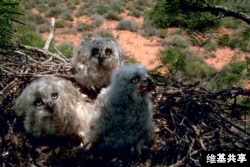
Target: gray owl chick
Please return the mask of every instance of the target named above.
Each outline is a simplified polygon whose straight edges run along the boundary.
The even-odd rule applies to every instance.
[[[97,35],[88,35],[81,39],[80,45],[76,49],[73,58],[73,72],[75,80],[84,88],[91,91],[99,92],[101,88],[108,86],[110,83],[110,78],[113,70],[116,70],[124,64],[124,53],[122,48],[118,42],[114,38]]]
[[[13,108],[16,114],[24,119],[24,127],[26,131],[36,137],[56,136],[65,137],[79,138],[80,137],[83,141],[83,136],[88,128],[90,118],[88,113],[88,109],[82,96],[80,92],[75,88],[71,82],[59,77],[51,76],[47,76],[39,79],[33,82],[25,88],[21,94],[17,99],[15,104]]]
[[[153,140],[154,125],[152,121],[153,107],[150,97],[150,91],[154,89],[154,84],[151,78],[147,74],[147,70],[142,65],[136,64],[130,64],[122,67],[117,71],[113,73],[110,87],[102,89],[95,102],[93,112],[94,117],[91,123],[91,131],[86,135],[90,144],[85,147],[88,149],[97,145],[98,148],[105,148],[114,150],[131,149],[136,149],[140,153],[142,147]]]

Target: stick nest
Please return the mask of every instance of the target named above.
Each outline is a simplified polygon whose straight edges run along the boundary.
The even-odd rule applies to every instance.
[[[250,151],[250,146],[249,105],[246,103],[240,103],[242,100],[249,101],[250,90],[246,90],[241,88],[234,88],[212,92],[203,88],[199,87],[199,84],[187,85],[177,82],[169,82],[166,86],[159,83],[152,95],[155,106],[154,117],[154,121],[158,129],[156,135],[155,141],[151,148],[144,151],[140,157],[131,154],[127,152],[111,153],[105,153],[83,152],[79,151],[76,143],[69,141],[48,139],[38,140],[33,138],[26,134],[23,127],[22,121],[16,117],[12,109],[15,100],[26,86],[35,79],[45,75],[55,75],[63,77],[70,80],[76,84],[70,72],[71,68],[70,60],[59,54],[53,54],[44,50],[25,46],[14,46],[9,51],[3,52],[0,56],[0,102],[1,106],[0,111],[0,166],[70,166],[152,166],[201,166],[201,156],[203,151]]]

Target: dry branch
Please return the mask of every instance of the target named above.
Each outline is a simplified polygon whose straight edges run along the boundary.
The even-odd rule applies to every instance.
[[[250,123],[247,115],[239,120],[232,116],[232,113],[239,109],[245,114],[250,111],[250,106],[238,103],[242,98],[249,99],[250,94],[250,90],[239,88],[233,88],[213,92],[198,86],[200,84],[187,85],[175,81],[174,84],[159,84],[153,94],[153,100],[155,105],[154,122],[159,129],[155,141],[150,150],[144,152],[140,159],[132,158],[130,153],[125,152],[96,154],[94,153],[80,153],[76,150],[78,145],[66,144],[57,146],[41,145],[34,144],[32,139],[24,132],[23,126],[14,115],[11,108],[16,98],[29,83],[38,77],[46,75],[55,75],[67,78],[74,82],[71,72],[71,64],[69,59],[66,59],[59,54],[51,53],[42,49],[20,45],[13,47],[9,53],[0,57],[0,102],[1,106],[0,111],[0,158],[3,162],[0,166],[8,166],[9,163],[16,164],[13,166],[65,166],[65,163],[75,166],[158,166],[200,166],[200,160],[202,151],[209,151],[213,150],[228,151],[232,150],[239,151],[243,151],[250,150]],[[242,125],[243,121],[246,126]]]

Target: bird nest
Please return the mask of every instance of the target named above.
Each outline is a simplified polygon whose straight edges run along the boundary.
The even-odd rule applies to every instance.
[[[21,92],[30,82],[39,77],[46,75],[55,75],[63,77],[70,80],[76,84],[71,74],[71,65],[69,60],[59,54],[53,54],[45,50],[24,46],[15,46],[0,55],[0,102],[1,106],[0,115],[0,166],[30,166],[34,165],[39,166],[97,166],[201,166],[202,155],[204,151],[250,151],[249,114],[250,106],[248,105],[250,90],[246,90],[241,88],[234,88],[212,92],[201,87],[197,84],[191,85],[187,85],[176,82],[170,82],[166,85],[159,83],[152,94],[152,98],[155,105],[154,115],[153,120],[157,127],[155,142],[150,149],[144,150],[140,156],[130,154],[130,152],[112,152],[108,153],[94,152],[85,152],[78,150],[77,143],[65,140],[41,139],[35,139],[25,133],[22,122],[13,112],[12,107],[17,97]]]

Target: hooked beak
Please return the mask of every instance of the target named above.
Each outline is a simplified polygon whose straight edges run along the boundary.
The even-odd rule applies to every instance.
[[[139,89],[140,92],[147,92],[151,91],[155,89],[155,85],[154,81],[150,78],[149,77],[145,77],[140,84]]]
[[[104,57],[103,53],[100,53],[98,57],[98,63],[101,64],[102,64],[102,63],[104,59]]]
[[[54,109],[53,111],[53,105],[51,101],[47,101],[49,102],[46,102],[46,109],[51,113],[53,113]]]

